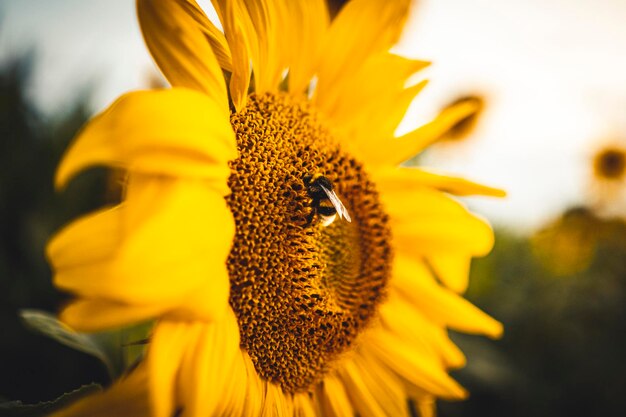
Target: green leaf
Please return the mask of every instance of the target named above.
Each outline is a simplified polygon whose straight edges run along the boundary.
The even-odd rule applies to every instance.
[[[114,375],[117,368],[111,359],[108,353],[101,343],[93,335],[77,332],[58,320],[55,316],[47,312],[33,309],[24,309],[20,311],[20,315],[27,327],[54,339],[60,343],[77,350],[93,356],[99,359],[104,363],[108,370],[110,375]]]
[[[20,401],[16,401],[0,402],[0,416],[5,417],[38,417],[46,415],[67,405],[85,396],[102,391],[102,387],[98,384],[93,384],[85,385],[71,392],[64,394],[55,400],[33,404],[24,404]]]
[[[130,367],[143,357],[145,343],[136,343],[147,339],[153,322],[147,322],[127,327],[104,332],[90,333],[79,333],[57,319],[53,314],[43,311],[31,309],[20,310],[20,316],[28,327],[67,346],[100,359],[105,365],[112,380],[120,376]]]

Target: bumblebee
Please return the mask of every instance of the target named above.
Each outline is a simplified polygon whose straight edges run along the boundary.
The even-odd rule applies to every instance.
[[[339,216],[340,219],[344,218],[346,221],[351,222],[351,218],[347,210],[333,189],[333,186],[330,180],[321,174],[317,174],[313,176],[307,175],[304,179],[308,193],[312,200],[311,206],[313,210],[309,216],[307,224],[311,223],[315,215],[319,216],[324,226],[328,226]]]

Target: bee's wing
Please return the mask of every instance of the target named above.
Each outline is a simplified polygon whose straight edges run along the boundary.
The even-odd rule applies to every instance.
[[[348,222],[351,222],[351,218],[347,210],[339,198],[334,191],[327,188],[320,184],[320,186],[327,196],[333,205],[340,217],[344,217]]]

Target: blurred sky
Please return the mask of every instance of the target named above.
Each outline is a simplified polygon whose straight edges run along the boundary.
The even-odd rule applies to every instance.
[[[432,82],[408,113],[405,128],[426,118],[460,94],[480,92],[487,96],[487,109],[473,137],[465,144],[437,147],[426,155],[426,162],[438,168],[507,189],[509,197],[504,200],[471,199],[469,203],[495,223],[521,230],[536,228],[568,205],[583,201],[587,188],[590,156],[597,146],[607,139],[626,134],[626,0],[422,0],[417,4],[398,52],[435,62],[425,73]],[[44,112],[49,114],[71,102],[92,81],[97,88],[92,100],[94,111],[102,109],[122,92],[146,86],[146,80],[154,67],[144,47],[136,20],[133,0],[1,0],[0,5],[0,61],[15,52],[33,47],[37,55],[37,66],[30,95]]]

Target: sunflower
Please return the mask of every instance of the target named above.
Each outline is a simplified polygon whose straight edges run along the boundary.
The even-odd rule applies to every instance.
[[[60,163],[55,180],[58,189],[87,166],[104,165],[124,170],[126,177],[123,203],[80,218],[60,231],[47,246],[56,286],[77,296],[59,315],[64,322],[81,331],[97,331],[151,319],[155,322],[142,363],[102,394],[88,397],[61,411],[59,415],[252,416],[407,416],[410,397],[424,416],[433,414],[435,398],[462,399],[467,394],[446,372],[465,363],[465,357],[448,338],[447,329],[499,337],[502,326],[458,295],[466,289],[470,258],[486,254],[494,243],[491,228],[449,195],[502,195],[501,191],[461,179],[399,166],[475,109],[463,103],[446,110],[433,121],[399,138],[394,130],[424,83],[406,87],[406,80],[427,63],[389,53],[401,33],[410,1],[352,0],[331,23],[324,0],[290,1],[217,0],[213,3],[224,30],[219,31],[192,0],[138,0],[138,16],[146,44],[172,89],[128,92],[86,125]]]
[[[598,180],[611,181],[622,181],[626,175],[626,149],[617,145],[612,145],[600,149],[593,158],[593,171],[594,175]]]
[[[593,262],[599,242],[604,234],[605,227],[602,220],[595,215],[592,210],[585,207],[572,207],[566,211],[558,218],[548,224],[536,233],[531,240],[534,253],[548,271],[557,276],[570,276],[587,270]]]
[[[590,175],[590,180],[588,183],[589,195],[591,204],[597,213],[606,218],[619,217],[623,216],[624,208],[624,193],[626,182],[626,148],[621,140],[612,140],[610,141],[605,141],[593,151],[591,158]]]

